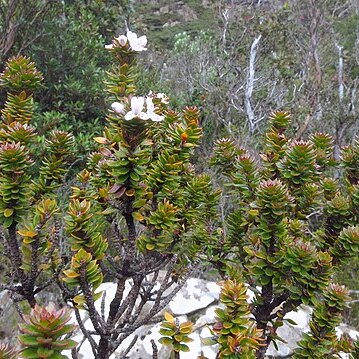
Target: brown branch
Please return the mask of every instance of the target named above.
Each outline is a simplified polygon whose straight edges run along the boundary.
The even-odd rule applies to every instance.
[[[143,278],[144,277],[139,277],[141,278],[134,278],[135,283],[134,286],[137,286],[135,287],[139,289],[135,292],[136,294],[131,301],[130,300],[124,315],[122,318],[121,317],[118,325],[118,327],[122,327],[130,323],[131,322],[130,318],[134,308],[141,289],[141,285]]]
[[[134,283],[134,284],[131,289],[126,298],[118,309],[116,316],[115,315],[114,323],[116,323],[120,318],[131,303],[131,302],[136,301],[137,297],[141,287],[140,284],[141,283]],[[120,324],[123,325],[123,324],[124,323]]]
[[[152,318],[157,314],[164,309],[180,290],[186,282],[189,277],[197,267],[198,263],[196,262],[190,266],[186,274],[180,283],[168,294],[163,299],[163,294],[174,282],[170,278],[174,264],[177,262],[174,259],[157,293],[156,299],[150,311],[145,316],[140,319],[135,320],[134,324],[128,325],[118,331],[121,334],[112,346],[113,350],[116,350],[121,343],[126,338],[138,328],[149,323]]]
[[[123,295],[125,288],[126,282],[125,278],[121,278],[123,279],[117,281],[117,287],[114,299],[111,301],[109,313],[107,321],[107,330],[113,326],[118,313],[119,308],[123,297]]]
[[[104,322],[105,320],[105,307],[106,295],[106,291],[104,291],[104,292],[101,299],[101,316],[103,320]]]
[[[158,349],[156,344],[154,340],[152,339],[150,340],[153,352],[152,357],[152,359],[158,359]]]
[[[79,359],[78,357],[78,353],[76,347],[72,349],[71,352],[72,359]]]
[[[120,358],[126,358],[126,356],[130,351],[132,348],[136,343],[138,339],[138,335],[135,335],[133,339],[126,349],[127,350],[122,351],[120,355]]]
[[[11,226],[9,227],[8,231],[8,235],[7,242],[9,250],[10,257],[14,270],[18,276],[18,280],[19,280],[23,283],[25,282],[26,278],[24,272],[21,268],[22,264],[22,257],[19,248],[16,232],[17,223],[13,222]]]
[[[94,357],[96,357],[97,351],[97,345],[93,338],[89,333],[85,327],[83,322],[82,321],[78,308],[75,305],[75,303],[72,304],[74,304],[74,308],[76,319],[77,322],[81,330],[81,331],[89,342],[93,353],[94,355]]]
[[[106,333],[104,329],[105,325],[104,321],[102,319],[96,309],[94,305],[94,302],[91,290],[90,289],[88,281],[87,283],[86,268],[86,263],[81,265],[80,272],[80,285],[88,307],[88,311],[90,319],[97,333],[101,335],[105,335]]]

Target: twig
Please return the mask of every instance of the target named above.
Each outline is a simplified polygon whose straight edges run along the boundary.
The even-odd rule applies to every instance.
[[[152,339],[150,340],[153,352],[152,357],[152,359],[158,359],[158,349],[156,344],[154,340]]]
[[[138,335],[135,335],[133,339],[129,345],[126,349],[126,350],[121,352],[120,357],[121,359],[125,359],[127,354],[128,354],[133,347],[136,343],[138,339]]]
[[[87,281],[86,268],[86,264],[82,264],[81,268],[80,269],[80,283],[83,294],[86,300],[86,303],[88,307],[88,311],[90,319],[95,329],[99,334],[104,335],[105,335],[105,329],[104,331],[105,323],[97,311],[94,304],[94,300],[91,291],[89,287],[89,283]]]
[[[94,357],[96,357],[97,351],[97,345],[93,338],[90,334],[86,329],[83,322],[82,321],[78,308],[77,309],[74,305],[74,309],[77,322],[82,332],[86,338],[89,342],[91,346],[92,351],[94,355]]]
[[[104,321],[105,321],[105,305],[106,295],[106,291],[104,291],[104,292],[101,299],[101,316]]]

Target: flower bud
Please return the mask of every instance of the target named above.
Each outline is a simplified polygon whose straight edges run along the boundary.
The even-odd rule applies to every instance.
[[[127,37],[124,35],[120,35],[117,39],[117,40],[121,46],[125,46],[127,42]]]
[[[125,110],[125,106],[122,103],[118,102],[114,102],[113,104],[112,102],[111,109],[114,111],[118,114],[124,114]]]

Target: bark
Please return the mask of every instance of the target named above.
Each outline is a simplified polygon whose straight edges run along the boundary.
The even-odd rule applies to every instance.
[[[10,0],[7,5],[2,5],[2,13],[3,17],[2,21],[3,21],[2,35],[0,41],[0,57],[5,58],[12,48],[14,44],[17,32],[18,26],[16,22],[15,15],[17,8],[18,4],[18,0]]]
[[[151,342],[151,344],[153,353],[152,355],[152,359],[158,359],[158,349],[156,344],[154,340],[152,338],[150,342]]]
[[[12,264],[13,262],[13,267],[18,277],[17,279],[21,281],[23,284],[25,281],[25,276],[23,270],[21,269],[22,263],[21,254],[19,248],[19,246],[16,233],[17,228],[17,223],[13,221],[13,224],[9,227],[8,232],[8,236],[7,241],[9,249],[10,257]]]

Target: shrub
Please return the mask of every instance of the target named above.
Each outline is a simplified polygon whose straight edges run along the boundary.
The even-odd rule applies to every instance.
[[[233,206],[228,215],[219,241],[213,241],[209,254],[211,261],[225,273],[228,263],[236,262],[242,279],[256,295],[249,309],[258,329],[262,330],[262,338],[265,344],[257,350],[256,358],[263,358],[269,344],[281,339],[277,334],[277,329],[286,321],[285,315],[302,304],[309,304],[315,308],[311,326],[312,334],[306,336],[300,344],[303,349],[306,345],[312,349],[308,357],[322,357],[324,352],[333,354],[337,345],[335,329],[346,300],[344,289],[331,284],[333,273],[340,270],[340,265],[347,262],[349,258],[356,256],[359,250],[359,228],[357,224],[358,205],[356,199],[358,189],[357,156],[359,142],[342,149],[341,161],[334,161],[332,138],[327,134],[315,133],[307,140],[292,140],[285,135],[290,119],[289,113],[277,112],[272,115],[270,128],[265,136],[264,150],[257,159],[245,149],[237,146],[232,139],[218,139],[212,163],[222,175],[227,196],[230,196]],[[339,165],[344,176],[338,180],[332,177]],[[310,344],[312,340],[319,340],[316,344]],[[324,317],[329,321],[323,324]],[[323,325],[327,331],[323,334]]]
[[[35,130],[29,124],[32,113],[32,90],[40,77],[29,60],[25,58],[12,58],[2,76],[4,85],[10,84],[9,98],[5,107],[8,120],[3,124],[4,132],[0,156],[0,165],[3,192],[0,201],[2,223],[7,232],[6,252],[11,259],[12,275],[4,287],[12,292],[18,301],[26,300],[32,308],[37,308],[36,294],[54,281],[58,283],[65,300],[72,305],[78,319],[80,309],[87,311],[99,340],[98,345],[88,330],[80,322],[80,328],[90,342],[95,358],[108,358],[130,334],[160,313],[179,290],[196,265],[202,249],[195,241],[193,232],[203,231],[216,212],[217,192],[212,191],[209,176],[196,174],[189,160],[201,136],[198,120],[199,112],[195,107],[187,107],[180,113],[171,110],[166,96],[162,94],[136,95],[136,54],[144,50],[146,39],[128,31],[127,35],[116,38],[106,47],[117,61],[108,75],[107,88],[113,102],[106,119],[107,123],[102,136],[95,137],[97,151],[90,154],[87,166],[78,176],[78,186],[72,188],[65,220],[65,231],[71,250],[71,260],[68,264],[60,257],[60,209],[57,189],[66,172],[64,164],[73,147],[72,136],[62,131],[53,132],[51,138],[45,141],[47,154],[37,172],[30,170],[33,160],[31,142],[36,136]],[[94,302],[103,295],[98,289],[105,276],[115,279],[117,287],[115,298],[111,301],[109,313],[105,316],[97,311]],[[18,85],[14,86],[8,70],[24,62],[25,71]],[[22,101],[13,101],[14,92]],[[126,286],[132,288],[124,295]]]

